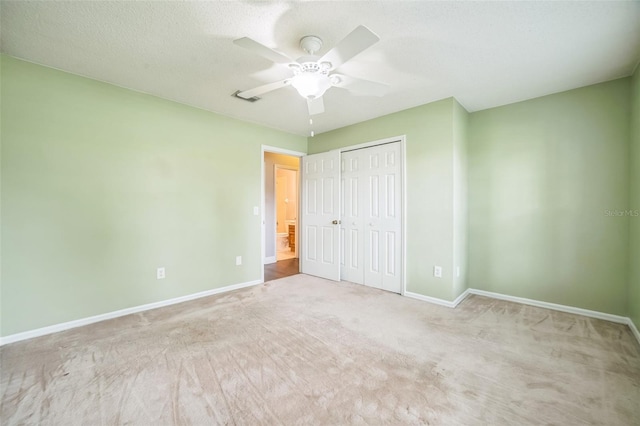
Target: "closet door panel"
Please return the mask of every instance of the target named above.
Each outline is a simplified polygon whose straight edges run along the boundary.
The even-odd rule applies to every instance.
[[[401,252],[402,248],[401,221],[401,210],[402,206],[401,187],[400,143],[392,143],[362,150],[367,159],[369,184],[365,196],[367,209],[365,213],[365,227],[368,233],[365,242],[365,251],[368,255],[365,259],[365,284],[374,287],[400,293],[401,289]]]
[[[402,207],[400,143],[392,143],[342,153],[342,220],[341,231],[344,256],[341,263],[342,269],[342,279],[394,292],[401,293],[402,237],[401,233]]]
[[[342,183],[343,209],[341,217],[341,230],[343,238],[343,259],[341,273],[342,279],[348,281],[364,285],[363,244],[364,237],[363,232],[362,181],[362,168],[361,157],[355,152],[342,153]]]

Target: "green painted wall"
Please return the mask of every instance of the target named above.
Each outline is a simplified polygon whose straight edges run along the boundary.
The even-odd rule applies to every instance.
[[[630,316],[640,326],[640,227],[640,220],[630,216],[613,216],[606,213],[640,208],[640,77],[623,79],[471,114],[450,98],[305,139],[0,55],[0,159],[1,171],[0,336],[261,278],[260,217],[252,215],[252,207],[260,204],[260,144],[300,151],[318,152],[399,135],[407,136],[407,290],[451,301],[468,287]],[[155,280],[155,268],[167,267],[167,279]],[[432,266],[443,265],[443,279],[433,278]],[[243,255],[244,265],[235,267],[235,255]]]
[[[260,205],[261,183],[261,144],[306,152],[306,139],[261,127],[121,88],[2,56],[1,60],[2,230],[1,336],[233,284],[261,279],[261,216],[254,216],[252,208]],[[166,267],[167,279],[155,280],[155,273],[158,266]],[[243,255],[243,266],[235,266],[235,255]]]
[[[468,225],[468,178],[467,174],[468,168],[468,132],[469,114],[458,102],[454,100],[453,109],[453,158],[454,200],[453,217],[454,245],[453,298],[457,297],[467,289],[467,285]]]
[[[1,63],[2,59],[2,55],[0,53],[0,336],[2,336],[1,329],[2,331],[2,275],[3,277],[2,268],[2,203],[2,113],[1,115],[2,107],[2,68]]]
[[[640,67],[636,67],[636,70],[632,80],[631,136],[631,195],[630,210],[635,213],[640,210]],[[630,216],[630,249],[629,258],[630,264],[629,287],[629,313],[632,320],[638,329],[640,329],[640,217],[636,216]]]
[[[407,248],[407,291],[447,300],[455,299],[453,286],[454,252],[454,151],[453,147],[454,111],[455,100],[450,98],[321,134],[308,140],[309,153],[315,153],[406,134],[407,218],[406,222]],[[433,265],[443,266],[443,278],[433,278]]]
[[[629,205],[629,149],[630,79],[626,78],[471,114],[469,148],[469,287],[620,315],[627,315],[629,217],[609,217],[606,211],[625,211]]]

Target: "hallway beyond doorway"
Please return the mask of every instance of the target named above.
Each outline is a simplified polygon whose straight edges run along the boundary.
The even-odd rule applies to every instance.
[[[290,276],[295,275],[299,273],[299,258],[293,258],[291,259],[283,260],[273,263],[264,265],[264,282],[272,281],[273,280]]]

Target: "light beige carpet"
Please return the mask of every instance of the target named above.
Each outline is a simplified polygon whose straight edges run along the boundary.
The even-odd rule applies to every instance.
[[[1,347],[1,424],[93,425],[232,424],[324,424],[526,425],[531,424],[585,425],[640,425],[640,347],[626,326],[472,295],[454,310],[349,283],[335,283],[300,274],[256,287],[176,305]]]

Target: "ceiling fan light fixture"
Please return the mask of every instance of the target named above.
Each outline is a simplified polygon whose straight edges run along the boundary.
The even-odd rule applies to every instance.
[[[332,86],[330,79],[326,74],[314,72],[303,72],[294,76],[291,82],[291,84],[298,92],[301,96],[307,99],[315,99],[321,97],[326,91],[326,90]]]
[[[343,64],[373,45],[381,39],[365,26],[360,25],[350,33],[337,45],[320,57],[315,54],[322,49],[322,39],[312,35],[304,36],[300,41],[300,47],[308,55],[294,59],[247,37],[243,37],[232,42],[237,45],[252,51],[273,62],[288,67],[293,74],[290,78],[263,85],[235,94],[244,99],[248,99],[288,86],[293,86],[301,96],[307,100],[307,104],[310,115],[324,113],[324,103],[322,97],[327,90],[334,86],[353,92],[381,96],[381,91],[387,86],[382,84],[359,79],[345,75],[329,75],[332,71],[337,69]]]

